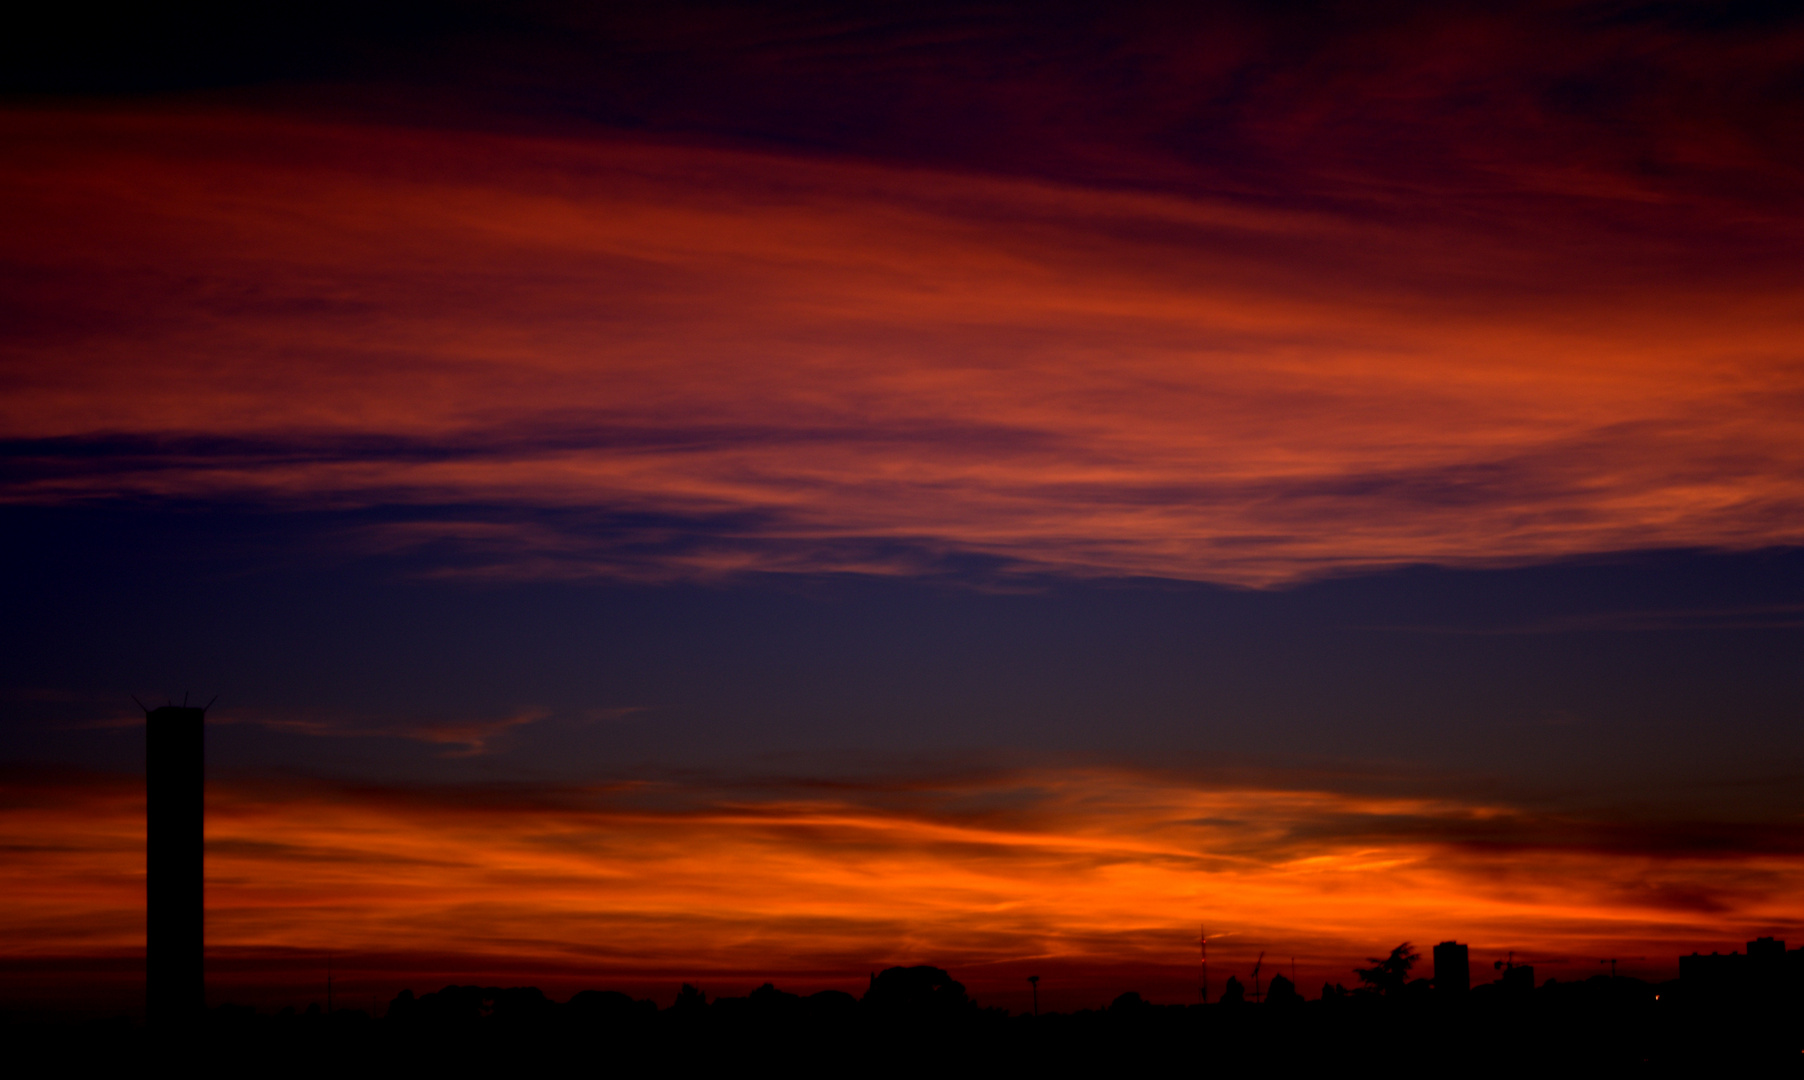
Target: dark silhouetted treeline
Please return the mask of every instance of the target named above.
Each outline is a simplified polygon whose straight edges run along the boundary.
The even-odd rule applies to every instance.
[[[1106,1008],[1036,1016],[980,1006],[949,973],[930,967],[893,968],[873,977],[863,998],[832,990],[801,997],[766,984],[744,997],[714,998],[687,984],[668,1005],[609,991],[585,991],[560,1004],[533,988],[451,986],[418,996],[406,990],[378,1020],[358,1010],[264,1013],[231,1004],[209,1009],[191,1032],[164,1036],[125,1024],[4,1029],[9,1046],[56,1055],[69,1069],[110,1056],[121,1066],[168,1064],[210,1074],[592,1076],[758,1069],[798,1074],[1123,1075],[1155,1069],[1248,1069],[1253,1075],[1411,1073],[1438,1061],[1440,1070],[1468,1075],[1711,1075],[1732,1067],[1760,1075],[1798,1075],[1804,1060],[1804,1000],[1793,987],[1746,986],[1746,993],[1687,994],[1681,981],[1659,984],[1601,975],[1580,982],[1501,980],[1459,993],[1437,993],[1430,979],[1407,980],[1407,969],[1394,964],[1354,991],[1330,984],[1312,1001],[1279,975],[1255,1002],[1250,991],[1212,1004],[1154,1004],[1127,992]]]

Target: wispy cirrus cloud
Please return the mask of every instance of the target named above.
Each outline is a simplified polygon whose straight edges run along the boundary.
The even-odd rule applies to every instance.
[[[410,740],[442,747],[446,755],[456,757],[475,757],[491,752],[493,741],[518,728],[546,719],[552,714],[548,709],[524,708],[499,717],[442,719],[347,717],[324,717],[257,715],[255,711],[214,722],[248,724],[284,733],[330,738],[385,738]],[[634,709],[596,711],[609,717],[630,714]]]
[[[1793,604],[1759,604],[1727,607],[1704,607],[1691,609],[1606,611],[1492,626],[1389,625],[1370,627],[1376,630],[1485,636],[1600,633],[1790,629],[1804,627],[1804,606]]]
[[[750,571],[927,574],[969,559],[1006,571],[1268,583],[1413,561],[1486,566],[1649,547],[1746,548],[1804,540],[1804,370],[1796,358],[1802,281],[1754,258],[1746,275],[1692,269],[1698,246],[1757,248],[1783,220],[1754,226],[1695,201],[1706,235],[1624,263],[1578,196],[1539,196],[1568,232],[1523,235],[1508,216],[1398,223],[1327,204],[1274,207],[1236,196],[1158,194],[631,141],[434,134],[215,112],[202,115],[14,113],[7,121],[22,155],[6,189],[19,221],[5,256],[26,284],[3,363],[6,499],[39,502],[121,498],[212,500],[378,515],[345,535],[360,550],[428,551],[444,572],[524,576],[709,577]]]
[[[603,784],[412,786],[222,779],[209,790],[209,947],[241,959],[233,979],[255,983],[253,957],[295,950],[409,957],[428,968],[449,955],[567,983],[580,968],[591,984],[668,973],[719,980],[788,975],[830,985],[859,978],[873,964],[914,961],[952,966],[978,986],[1013,986],[1022,962],[1066,971],[1097,996],[1131,975],[1144,991],[1191,985],[1190,958],[1199,921],[1223,939],[1218,962],[1230,966],[1262,949],[1292,950],[1311,979],[1347,979],[1348,965],[1380,946],[1436,934],[1590,973],[1596,955],[1650,955],[1650,974],[1691,948],[1799,926],[1791,900],[1804,872],[1804,836],[1795,825],[1550,811],[1472,799],[1353,793],[1328,787],[1210,783],[1157,773],[1048,769],[1006,773],[826,780],[713,776],[624,778]],[[56,954],[130,947],[139,935],[135,784],[88,776],[22,783],[0,813],[0,826],[36,882],[7,909],[7,940]],[[57,929],[82,910],[94,914],[76,938]]]

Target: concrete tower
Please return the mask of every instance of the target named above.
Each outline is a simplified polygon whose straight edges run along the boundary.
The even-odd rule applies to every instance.
[[[152,1030],[161,1034],[177,1033],[198,1021],[204,1008],[204,708],[167,706],[147,711],[147,1020]]]

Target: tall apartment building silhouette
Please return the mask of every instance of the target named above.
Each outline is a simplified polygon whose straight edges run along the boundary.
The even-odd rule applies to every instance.
[[[1467,945],[1451,941],[1446,941],[1436,945],[1433,950],[1433,984],[1436,992],[1460,994],[1470,990],[1469,950]]]
[[[146,711],[147,831],[147,912],[146,1015],[152,1030],[162,1034],[179,1032],[198,1020],[205,1005],[203,959],[204,933],[204,709],[172,705]]]

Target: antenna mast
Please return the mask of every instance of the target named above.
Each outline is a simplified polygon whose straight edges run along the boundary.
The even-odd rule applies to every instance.
[[[1208,977],[1206,928],[1199,925],[1199,938],[1201,954],[1201,997],[1203,1005],[1208,1003]]]

